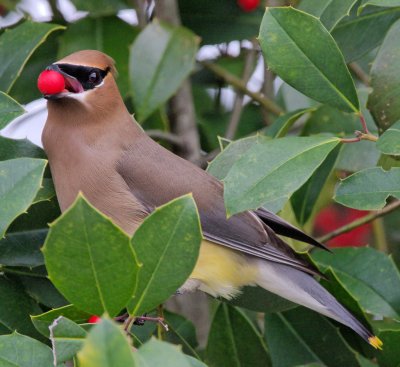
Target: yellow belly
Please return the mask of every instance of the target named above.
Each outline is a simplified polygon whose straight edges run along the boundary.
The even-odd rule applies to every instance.
[[[201,281],[200,289],[216,297],[220,296],[229,299],[237,295],[241,287],[247,285],[254,285],[257,275],[257,268],[248,256],[218,244],[203,240],[201,245],[199,257],[196,265],[189,279],[195,279]]]

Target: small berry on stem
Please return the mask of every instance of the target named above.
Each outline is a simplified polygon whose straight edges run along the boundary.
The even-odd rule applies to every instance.
[[[238,0],[237,2],[239,6],[243,11],[248,12],[254,11],[259,5],[260,4],[260,0]]]
[[[100,317],[96,315],[91,315],[87,322],[88,323],[93,324],[98,323],[102,320],[101,319]]]

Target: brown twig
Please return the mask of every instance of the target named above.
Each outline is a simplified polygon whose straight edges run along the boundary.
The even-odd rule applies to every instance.
[[[231,116],[225,135],[226,139],[233,139],[236,133],[239,123],[243,108],[244,93],[237,91],[233,108]],[[242,76],[242,82],[247,85],[251,75],[257,53],[255,45],[256,40],[253,40],[251,49],[247,51],[247,54],[245,59],[244,68]]]
[[[268,98],[272,100],[274,97],[274,85],[275,75],[267,66],[266,61],[263,57],[262,59],[264,64],[264,72],[262,89],[261,90],[264,95]],[[270,112],[265,110],[266,109],[261,109],[264,125],[268,126],[272,123],[271,119]]]
[[[343,143],[349,143],[358,142],[362,140],[367,140],[375,142],[378,140],[378,137],[370,133],[367,126],[364,116],[360,113],[358,113],[363,130],[364,131],[355,131],[356,138],[344,138],[340,140]]]
[[[140,28],[144,28],[147,24],[146,7],[147,9],[147,0],[133,0],[134,10],[135,8],[138,20],[138,24]]]
[[[360,66],[359,64],[355,62],[352,62],[348,64],[348,65],[353,72],[362,83],[367,86],[370,86],[370,79],[369,77]]]
[[[215,64],[208,61],[200,61],[201,65],[208,69],[221,78],[227,83],[231,85],[238,90],[247,95],[257,102],[265,109],[271,112],[276,115],[279,115],[283,113],[283,109],[273,101],[262,94],[258,92],[253,92],[248,89],[245,82],[244,84],[241,79],[230,73],[218,65]]]
[[[183,139],[177,135],[172,133],[159,130],[145,130],[146,134],[150,137],[154,139],[158,139],[172,144],[178,147],[182,147],[184,143],[183,144]]]
[[[382,209],[371,213],[337,229],[317,239],[320,242],[325,242],[342,234],[350,231],[362,225],[370,222],[376,219],[392,212],[400,207],[400,199],[389,204]]]

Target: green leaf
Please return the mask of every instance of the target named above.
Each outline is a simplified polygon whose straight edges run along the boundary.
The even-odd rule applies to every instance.
[[[39,159],[22,158],[0,162],[0,202],[2,203],[0,211],[0,238],[2,238],[9,225],[17,216],[26,211],[34,199],[41,185],[43,174],[47,161]]]
[[[54,367],[52,352],[48,346],[38,341],[27,336],[14,333],[13,334],[0,336],[0,365],[3,367],[30,367],[34,366],[47,367]]]
[[[119,0],[72,0],[71,2],[75,5],[77,9],[87,11],[89,12],[91,16],[95,16],[96,17],[113,14],[116,14],[119,10],[126,9],[127,5],[123,1]]]
[[[307,108],[305,109],[301,109],[290,112],[283,115],[277,118],[265,131],[266,135],[275,138],[280,138],[285,136],[289,130],[298,119],[305,114],[314,110],[313,108]]]
[[[155,210],[142,224],[136,231],[132,239],[133,246],[142,265],[138,285],[135,296],[129,304],[128,309],[131,315],[140,315],[151,310],[172,295],[189,277],[197,261],[202,235],[196,205],[191,195],[185,195]]]
[[[306,122],[302,130],[301,135],[307,136],[308,135],[312,135],[324,133],[331,133],[339,136],[350,135],[354,136],[354,131],[360,128],[360,119],[354,114],[346,113],[332,107],[325,105],[321,105],[312,112]]]
[[[165,342],[160,341],[156,339],[152,338],[152,339],[139,348],[137,352],[134,355],[137,366],[146,366],[181,367],[187,367],[196,366],[190,358],[181,352],[180,352],[178,348],[172,345]],[[200,366],[204,366],[201,363]]]
[[[350,348],[338,331],[326,318],[311,310],[299,306],[298,308],[281,313],[269,314],[265,315],[265,336],[271,356],[272,362],[274,367],[285,367],[302,365],[314,362],[318,362],[325,366],[330,367],[344,366],[349,367],[360,367],[355,352]]]
[[[184,353],[192,355],[198,357],[195,349],[198,345],[195,328],[192,322],[180,315],[164,310],[164,317],[167,324],[168,324],[169,332],[165,334],[165,340],[173,344],[182,345],[183,351]]]
[[[358,16],[354,14],[344,19],[336,26],[331,33],[345,57],[346,62],[350,62],[360,58],[380,45],[387,31],[390,27],[400,16],[400,8],[387,9],[383,8],[377,8],[372,11],[364,12]]]
[[[50,308],[60,307],[69,303],[66,300],[54,286],[45,276],[39,277],[31,276],[28,272],[28,275],[19,275],[16,277],[18,280],[24,287],[27,293],[35,300],[39,303],[46,306]]]
[[[251,146],[234,164],[224,181],[224,196],[228,214],[232,215],[239,212],[264,206],[272,210],[277,209],[274,204],[279,203],[278,209],[281,209],[292,193],[302,186],[325,159],[329,153],[339,142],[338,138],[310,137],[290,137],[271,140],[264,139]]]
[[[5,238],[0,240],[0,264],[7,266],[17,266],[36,267],[44,264],[43,256],[40,250],[46,237],[47,229],[41,229],[39,230],[28,231],[13,233],[8,233]]]
[[[230,304],[236,306],[259,312],[278,312],[285,311],[292,308],[297,306],[296,304],[289,301],[283,298],[260,287],[246,286],[241,289],[241,293],[236,297],[229,301]]]
[[[44,158],[46,157],[43,150],[30,142],[30,141],[26,139],[22,139],[16,140],[7,138],[0,136],[0,161],[2,161],[11,159],[24,157],[37,158]]]
[[[267,350],[263,338],[243,312],[238,309],[221,302],[216,311],[211,326],[206,351],[206,360],[209,365],[221,367],[263,367],[271,365]]]
[[[182,27],[175,27],[156,21],[152,21],[137,37],[130,50],[130,80],[137,117],[140,122],[144,121],[147,117],[164,103],[174,94],[185,79],[193,69],[199,41],[197,37],[188,30]]]
[[[42,334],[47,337],[50,337],[49,331],[49,327],[53,322],[56,319],[61,316],[62,316],[77,323],[86,323],[91,315],[91,314],[79,310],[73,305],[69,305],[54,309],[42,314],[33,316],[32,315],[31,319],[36,329]]]
[[[369,168],[372,166],[376,166],[379,160],[380,156],[380,152],[376,147],[376,143],[370,141],[364,140],[354,144],[345,144],[340,151],[338,159],[336,165],[336,170],[343,170],[349,172],[354,172]]]
[[[94,326],[89,333],[84,343],[83,347],[77,355],[80,367],[130,367],[139,366],[134,361],[132,350],[127,338],[121,327],[108,319],[103,319],[102,321]]]
[[[317,0],[302,0],[298,8],[299,9],[305,12],[315,16],[320,19],[320,20],[327,30],[331,31],[340,20],[347,15],[349,15],[351,9],[356,2],[356,0],[346,0],[342,1],[328,0],[323,1]]]
[[[183,25],[195,32],[200,37],[203,44],[215,44],[224,43],[236,40],[246,40],[254,38],[257,34],[263,13],[263,6],[261,5],[256,9],[251,12],[244,12],[242,8],[238,5],[236,1],[228,0],[199,0],[193,1],[179,0],[178,4]]]
[[[0,90],[7,92],[10,90],[15,81],[19,76],[26,63],[38,46],[44,42],[50,33],[55,31],[65,29],[61,26],[47,23],[35,23],[27,21],[12,29],[6,29],[0,37],[0,50],[7,50],[7,52],[0,52]]]
[[[123,96],[127,95],[129,91],[129,78],[128,74],[129,54],[129,50],[127,46],[131,44],[137,35],[139,31],[122,20],[114,16],[106,17],[92,18],[88,17],[76,22],[70,24],[60,39],[59,59],[79,50],[86,49],[95,49],[103,52],[111,56],[115,61],[118,73],[117,83]],[[96,5],[97,10],[100,5]]]
[[[195,358],[190,356],[186,356],[186,358],[189,362],[191,367],[207,367],[204,363],[199,360]]]
[[[310,15],[289,7],[267,9],[261,24],[259,39],[260,44],[269,68],[289,84],[306,95],[318,101],[338,108],[348,112],[359,112],[359,103],[354,84],[340,51],[332,37],[319,20]]]
[[[400,168],[393,168],[389,171],[385,171],[379,167],[373,167],[355,173],[340,182],[335,195],[334,200],[343,205],[361,210],[375,210],[383,208],[386,204],[386,200],[390,196],[400,199]]]
[[[382,153],[390,155],[400,155],[400,120],[386,130],[380,137],[377,142],[377,147]]]
[[[25,113],[24,109],[19,103],[3,92],[0,91],[0,129],[4,128],[7,124],[19,116]]]
[[[397,66],[400,62],[400,49],[398,46],[398,42],[400,35],[400,20],[398,20],[390,29],[385,38],[371,69],[371,87],[373,88],[368,100],[368,107],[381,130],[385,130],[400,119],[400,75]]]
[[[99,315],[106,312],[113,316],[117,314],[125,306],[135,291],[138,270],[139,266],[127,235],[120,229],[88,203],[83,197],[79,196],[72,206],[58,219],[51,226],[43,250],[46,266],[50,279],[61,293],[78,308],[91,313]]]
[[[38,335],[30,320],[29,314],[37,314],[41,312],[40,308],[38,306],[24,291],[22,287],[15,282],[7,279],[3,276],[0,276],[0,323],[6,327],[10,331],[17,331],[37,338]]]
[[[398,318],[400,314],[400,275],[398,270],[391,257],[371,248],[365,247],[363,248],[351,248],[333,249],[334,257],[331,253],[326,255],[321,251],[317,251],[313,252],[312,257],[323,270],[328,267],[332,268],[339,279],[348,291],[359,303],[364,311],[377,315],[395,318]]]
[[[400,342],[400,329],[395,327],[393,330],[379,330],[378,337],[382,340],[384,347],[383,351],[375,355],[377,359],[380,367],[398,367],[400,359],[400,352],[399,348]]]
[[[18,78],[12,86],[9,94],[18,101],[25,104],[37,99],[42,98],[42,95],[37,87],[36,87],[39,74],[44,70],[46,66],[50,65],[57,60],[57,52],[59,45],[59,37],[62,32],[54,32],[49,35],[44,43],[37,47],[32,55],[25,64]]]
[[[60,316],[49,326],[50,330],[50,337],[55,355],[57,364],[71,360],[77,354],[84,344],[84,340],[87,334],[85,330],[74,322],[62,316]]]
[[[291,204],[298,223],[303,226],[310,218],[314,208],[325,184],[331,174],[342,146],[338,145],[329,153],[325,160],[316,170],[303,186],[302,186],[291,196]]]
[[[54,197],[56,196],[55,188],[52,179],[48,178],[43,178],[42,185],[33,201],[33,204],[43,201],[48,201]]]
[[[362,0],[362,2],[360,6],[358,11],[360,12],[364,7],[371,5],[383,7],[399,7],[400,5],[400,1],[398,0]]]
[[[209,164],[207,168],[208,173],[209,173],[220,180],[223,180],[227,175],[229,171],[237,160],[248,150],[256,143],[260,140],[266,139],[262,138],[258,135],[257,135],[231,142],[217,157],[212,160]]]

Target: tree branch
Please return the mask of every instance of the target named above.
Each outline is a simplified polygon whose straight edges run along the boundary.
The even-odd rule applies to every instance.
[[[170,102],[171,112],[171,131],[182,139],[182,144],[175,152],[184,158],[199,165],[201,161],[201,152],[200,139],[197,127],[194,105],[190,80],[186,79],[182,84],[180,88]],[[157,17],[178,27],[181,24],[177,1],[175,0],[164,0],[160,1],[156,1],[155,10]]]
[[[370,86],[370,79],[369,77],[360,66],[359,64],[355,62],[352,62],[348,64],[348,65],[353,72],[361,82],[367,86]]]
[[[400,207],[400,199],[389,204],[384,208],[369,214],[350,223],[337,229],[332,232],[325,235],[317,239],[320,242],[325,242],[342,234],[350,231],[362,225],[370,222],[391,212],[392,212]]]
[[[283,113],[283,111],[279,105],[262,94],[258,92],[253,92],[248,89],[246,85],[243,81],[216,64],[206,61],[202,61],[199,63],[224,80],[238,90],[247,95],[259,103],[265,109],[271,112],[276,115],[279,115]]]
[[[179,147],[183,147],[183,139],[175,134],[159,130],[145,130],[146,134],[150,137],[154,139],[157,139],[165,141]]]
[[[226,139],[233,139],[236,133],[239,123],[243,108],[243,104],[244,96],[242,92],[238,91],[237,92],[231,116],[225,135]],[[255,46],[255,42],[253,40],[251,49],[247,51],[247,54],[245,60],[244,68],[242,76],[242,81],[246,86],[253,70],[253,68],[257,53]]]
[[[140,28],[144,28],[147,24],[146,7],[147,9],[147,0],[133,0],[134,10],[135,8],[138,20],[138,24]]]
[[[275,74],[269,69],[268,68],[266,62],[264,58],[262,58],[262,61],[264,65],[264,73],[262,89],[262,93],[268,98],[272,100],[274,97],[274,86]],[[267,127],[268,126],[272,123],[271,119],[270,112],[264,109],[261,109],[262,114],[264,123]]]

